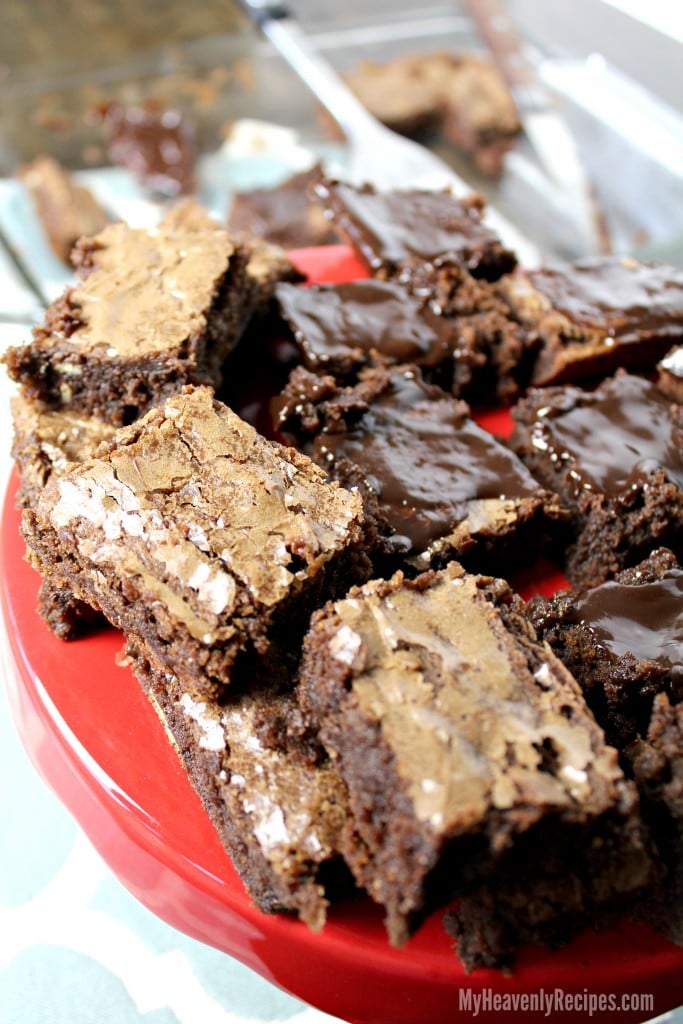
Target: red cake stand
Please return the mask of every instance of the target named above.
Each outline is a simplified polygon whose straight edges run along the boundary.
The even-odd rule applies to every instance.
[[[18,732],[36,768],[78,822],[118,878],[146,906],[176,928],[239,959],[273,983],[310,1004],[355,1024],[442,1024],[477,1019],[483,1022],[560,1020],[640,1022],[683,1002],[683,951],[643,927],[630,923],[600,934],[586,933],[559,952],[525,948],[511,977],[486,969],[466,975],[442,926],[441,915],[436,912],[402,950],[388,945],[379,909],[364,897],[335,906],[322,933],[314,934],[292,917],[262,914],[250,902],[156,714],[130,670],[116,664],[123,638],[111,629],[73,642],[58,641],[36,613],[39,578],[26,561],[15,502],[17,479],[12,477],[5,497],[0,534],[0,594],[6,656],[6,683]],[[297,263],[316,281],[342,281],[363,273],[346,247],[296,253]]]

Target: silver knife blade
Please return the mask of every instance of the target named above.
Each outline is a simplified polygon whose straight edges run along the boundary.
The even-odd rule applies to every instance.
[[[566,122],[538,78],[504,6],[497,0],[463,0],[463,6],[470,15],[499,70],[508,84],[517,105],[522,126],[532,148],[547,177],[562,193],[572,210],[573,218],[587,254],[610,252],[609,239],[593,188],[582,161],[574,138]]]

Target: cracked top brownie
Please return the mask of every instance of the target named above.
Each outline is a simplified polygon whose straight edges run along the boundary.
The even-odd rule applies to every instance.
[[[90,460],[50,480],[35,509],[24,511],[23,530],[35,565],[54,586],[71,588],[75,596],[102,612],[114,626],[141,639],[164,668],[190,679],[197,691],[214,692],[229,683],[237,655],[256,651],[279,660],[289,657],[312,606],[367,575],[365,550],[368,540],[360,495],[329,483],[324,473],[303,455],[267,441],[204,388],[189,388],[118,433],[109,447]]]
[[[304,646],[299,697],[347,784],[355,829],[344,852],[357,879],[386,910],[390,938],[399,944],[406,938],[413,918],[431,904],[463,892],[493,869],[498,858],[524,834],[550,817],[552,845],[544,846],[544,856],[550,861],[556,843],[561,848],[568,834],[616,808],[627,788],[616,757],[585,705],[579,686],[546,646],[539,644],[522,617],[506,582],[467,574],[454,562],[445,569],[407,582],[400,573],[388,581],[372,581],[314,615]]]
[[[77,244],[73,258],[80,281],[49,307],[43,324],[34,329],[32,342],[9,349],[5,359],[10,376],[22,385],[25,396],[53,406],[96,416],[117,426],[129,422],[188,383],[219,385],[223,360],[236,342],[254,306],[254,288],[247,271],[249,252],[241,247],[197,205],[195,215],[185,206],[170,211],[156,229],[134,229],[121,222],[107,226],[100,234]]]
[[[274,405],[280,428],[293,430],[303,450],[345,486],[359,486],[382,526],[390,550],[425,568],[455,557],[481,567],[489,561],[508,566],[517,554],[530,561],[541,540],[549,540],[566,517],[556,497],[542,489],[514,453],[471,419],[468,405],[425,383],[416,367],[367,371],[354,387],[338,388],[332,378],[316,376],[300,368],[292,373],[288,386]]]

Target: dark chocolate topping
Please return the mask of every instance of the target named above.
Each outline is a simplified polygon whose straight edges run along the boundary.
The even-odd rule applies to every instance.
[[[607,336],[626,340],[630,337],[639,338],[644,332],[683,336],[683,271],[663,264],[640,263],[634,259],[607,257],[579,261],[568,267],[547,268],[529,273],[534,286],[548,298],[554,307],[575,323],[604,330]]]
[[[665,578],[636,585],[628,585],[612,581],[588,591],[573,604],[568,620],[588,625],[598,645],[618,659],[629,652],[639,659],[657,661],[670,667],[672,683],[683,686],[683,570],[670,568]]]
[[[408,371],[393,374],[388,388],[370,404],[368,410],[358,423],[343,433],[321,433],[313,444],[313,459],[323,465],[333,466],[336,461],[346,459],[358,466],[379,498],[380,510],[400,538],[407,538],[410,549],[420,553],[467,516],[467,502],[484,499],[513,499],[538,494],[539,486],[517,457],[472,420],[467,406],[448,397],[435,398],[433,390]]]
[[[433,312],[419,300],[395,283],[370,280],[359,281],[333,286],[298,287],[281,283],[276,289],[276,297],[282,314],[303,351],[309,365],[316,366],[354,357],[355,349],[359,358],[373,350],[391,362],[410,362],[431,366],[441,363],[448,355],[451,330],[446,320]]]
[[[671,404],[654,385],[641,378],[623,373],[611,378],[593,394],[567,387],[563,400],[539,408],[532,429],[532,445],[547,453],[552,461],[573,462],[571,473],[577,492],[583,489],[602,491],[613,496],[660,467],[675,484],[683,487],[683,429],[675,422]]]
[[[108,131],[108,154],[112,162],[129,169],[145,186],[170,196],[192,193],[195,182],[196,143],[194,127],[180,111],[172,109],[162,109],[152,105],[124,109],[113,102],[103,112]]]
[[[498,243],[495,234],[482,224],[480,206],[476,203],[461,203],[449,192],[410,190],[383,193],[368,189],[362,189],[336,182],[333,187],[334,197],[325,185],[318,185],[316,190],[323,200],[331,200],[337,210],[341,205],[346,213],[338,221],[340,228],[350,233],[365,258],[374,270],[388,264],[395,266],[414,257],[435,264],[450,261],[478,266],[485,248]]]

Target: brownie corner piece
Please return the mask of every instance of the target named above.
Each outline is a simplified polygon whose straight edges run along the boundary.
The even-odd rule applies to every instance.
[[[302,454],[268,441],[203,387],[188,387],[132,425],[118,431],[110,445],[89,460],[50,480],[35,508],[25,510],[22,527],[35,565],[43,574],[101,612],[127,636],[136,635],[165,668],[193,678],[198,692],[216,692],[229,683],[236,659],[255,653],[275,662],[289,658],[298,630],[303,631],[312,607],[369,575],[366,549],[372,528],[365,516],[360,495],[329,482],[323,471]]]
[[[446,569],[406,581],[400,573],[388,581],[372,581],[315,614],[304,644],[299,697],[347,785],[353,823],[344,852],[357,881],[385,908],[390,939],[400,945],[423,914],[493,877],[504,853],[521,846],[528,854],[536,848],[537,868],[542,873],[544,857],[562,858],[562,849],[593,828],[622,800],[625,783],[615,755],[586,707],[578,685],[546,646],[537,643],[510,588],[501,580],[468,574],[453,562]],[[533,835],[545,837],[537,847]]]
[[[565,530],[566,514],[556,496],[540,486],[514,452],[475,422],[466,403],[427,383],[416,366],[399,366],[364,370],[355,386],[337,386],[332,377],[312,374],[300,367],[294,370],[277,406],[281,424],[290,420],[298,445],[344,486],[359,485],[373,510],[391,562],[419,570],[442,565],[454,558],[481,572],[495,566],[499,576],[521,559],[532,559],[543,541],[551,548]]]
[[[572,583],[584,587],[594,585],[641,560],[659,545],[671,548],[679,559],[683,556],[683,408],[668,398],[649,380],[621,370],[590,392],[572,385],[532,389],[512,410],[515,426],[510,442],[540,483],[557,493],[572,517],[574,537],[566,552],[565,570]]]
[[[413,189],[381,191],[369,184],[358,186],[325,177],[314,189],[332,222],[369,268],[373,276],[402,279],[408,283],[416,272],[422,282],[427,279],[426,269],[431,268],[436,278],[442,268],[451,267],[467,271],[476,277],[494,280],[516,267],[516,256],[483,221],[485,202],[479,195],[460,199],[448,190],[427,190]]]
[[[265,913],[293,912],[315,932],[323,927],[330,901],[351,887],[340,850],[341,834],[347,821],[347,799],[344,785],[335,767],[319,746],[312,747],[297,732],[292,723],[298,714],[294,696],[250,675],[249,685],[237,685],[218,697],[198,696],[184,678],[163,670],[143,654],[135,637],[127,645],[127,660],[161,720],[220,839],[253,902]]]
[[[99,418],[118,426],[128,423],[187,384],[220,385],[223,360],[236,343],[254,307],[256,291],[253,280],[247,272],[249,254],[195,202],[187,201],[170,210],[156,228],[137,229],[120,222],[108,225],[98,235],[78,241],[73,257],[79,280],[49,306],[42,324],[34,328],[32,341],[9,349],[4,358],[11,378],[19,383],[28,399]]]
[[[607,377],[620,367],[634,371],[652,370],[657,362],[675,342],[683,340],[683,270],[662,263],[641,262],[629,257],[603,256],[547,266],[515,275],[504,282],[509,303],[529,334],[537,338],[537,354],[531,373],[531,384],[538,387]]]

